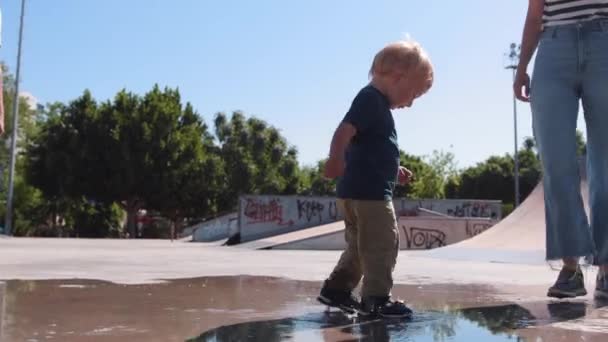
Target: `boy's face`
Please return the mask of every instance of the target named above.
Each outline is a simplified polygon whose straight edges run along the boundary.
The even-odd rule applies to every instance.
[[[426,93],[432,85],[432,77],[430,77],[430,71],[424,68],[421,68],[410,73],[401,75],[396,77],[393,84],[391,97],[391,105],[392,109],[398,108],[411,107],[415,99],[416,99]]]

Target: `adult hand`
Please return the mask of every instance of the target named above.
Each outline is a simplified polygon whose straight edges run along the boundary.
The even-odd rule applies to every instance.
[[[513,88],[516,98],[524,102],[530,102],[530,76],[524,71],[520,71],[518,68],[513,86]]]

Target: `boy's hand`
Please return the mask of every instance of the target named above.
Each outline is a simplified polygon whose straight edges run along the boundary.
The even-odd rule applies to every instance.
[[[412,179],[413,175],[412,171],[400,165],[399,170],[398,177],[398,181],[400,185],[405,185],[409,184]]]
[[[330,157],[327,161],[325,165],[324,174],[325,177],[330,179],[334,179],[343,175],[345,164],[344,159],[338,158],[333,157],[335,158]]]

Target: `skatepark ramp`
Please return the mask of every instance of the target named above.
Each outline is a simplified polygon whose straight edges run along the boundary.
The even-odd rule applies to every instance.
[[[472,239],[453,246],[455,248],[459,247],[480,248],[491,248],[517,250],[531,250],[540,249],[544,250],[546,238],[544,196],[544,188],[542,182],[540,182],[529,197],[514,212],[488,231]],[[583,203],[588,214],[589,211],[588,196],[588,185],[586,177],[583,177],[580,185]]]
[[[481,233],[491,227],[494,222],[488,218],[461,218],[430,215],[432,216],[400,217],[398,221],[400,244],[400,249],[405,250],[438,248],[464,240]],[[237,245],[241,248],[254,249],[325,250],[343,250],[346,246],[344,232],[345,226],[343,221],[332,223],[257,240]]]
[[[545,224],[544,187],[541,181],[523,203],[504,219],[490,229],[472,238],[444,248],[426,252],[425,256],[452,259],[500,262],[534,263],[545,262],[545,254],[546,232]],[[589,212],[588,195],[588,184],[584,164],[581,160],[580,165],[581,182],[580,186],[583,203],[586,211]]]
[[[546,231],[545,226],[544,189],[542,180],[523,203],[504,219],[495,224],[490,219],[472,218],[445,217],[433,215],[429,215],[399,218],[400,239],[401,249],[425,249],[417,255],[426,257],[511,263],[545,263],[545,251]],[[241,245],[245,247],[259,249],[293,249],[340,250],[344,248],[344,223],[340,221],[335,223],[323,225],[291,233],[279,235]],[[589,213],[588,196],[588,185],[584,163],[580,161],[581,178],[580,189],[585,210]]]
[[[237,245],[239,248],[256,249],[316,249],[339,250],[344,248],[344,221],[336,222],[283,234],[244,243]]]
[[[236,212],[228,214],[206,221],[200,223],[194,226],[186,228],[181,237],[192,236],[192,241],[199,242],[214,242],[227,239],[238,232],[238,215]]]

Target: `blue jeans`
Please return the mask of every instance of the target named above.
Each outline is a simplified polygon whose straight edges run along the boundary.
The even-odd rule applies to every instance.
[[[534,134],[543,167],[543,182],[545,193],[546,237],[546,256],[548,260],[570,257],[593,256],[594,264],[608,264],[608,20],[603,19],[583,23],[546,28],[541,35],[534,68],[530,94]],[[587,172],[589,188],[590,215],[589,221],[585,212],[580,189],[580,173],[577,159],[575,134],[580,101],[582,102],[587,130]]]

